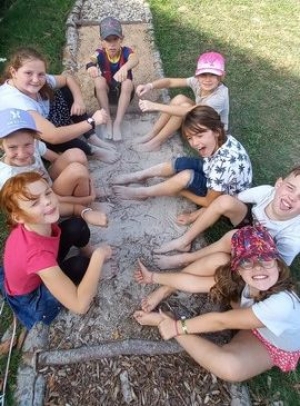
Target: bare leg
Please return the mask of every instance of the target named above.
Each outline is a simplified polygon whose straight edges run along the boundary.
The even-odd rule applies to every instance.
[[[181,335],[174,337],[177,341],[197,363],[221,379],[232,382],[240,382],[258,375],[272,367],[272,362],[266,348],[250,331],[245,330],[237,333],[231,342],[221,347],[201,337],[193,335]],[[144,317],[140,316],[141,320]]]
[[[121,90],[116,117],[113,126],[113,140],[115,141],[119,141],[123,138],[122,137],[120,126],[127,109],[130,103],[131,94],[133,89],[133,84],[131,80],[130,79],[126,79],[121,85]]]
[[[201,207],[201,208],[195,211],[191,212],[184,212],[178,215],[176,219],[176,223],[179,225],[189,225],[193,223],[197,218],[201,216],[205,210],[206,209],[205,207]]]
[[[93,147],[92,151],[93,155],[92,156],[93,158],[97,158],[105,163],[111,164],[114,163],[120,159],[120,153],[116,150],[112,149],[108,149],[104,148]]]
[[[182,190],[186,188],[191,178],[191,170],[185,170],[180,172],[168,179],[158,184],[152,186],[146,187],[138,187],[114,186],[113,190],[117,197],[124,199],[142,199],[150,197],[163,196],[173,196],[177,194]]]
[[[111,150],[116,151],[116,147],[110,144],[109,143],[102,140],[95,134],[94,134],[89,137],[88,141],[90,144],[99,148],[102,148]]]
[[[53,189],[58,195],[63,196],[85,197],[90,196],[91,189],[90,184],[91,181],[87,167],[86,167],[81,164],[73,162],[66,167],[60,174],[57,178],[53,180]]]
[[[236,198],[226,195],[222,195],[216,199],[207,207],[186,232],[184,235],[170,242],[155,250],[158,253],[165,253],[174,250],[187,251],[191,243],[200,233],[204,231],[212,225],[223,215],[229,218],[233,224],[237,224],[245,217],[247,210],[247,206]]]
[[[139,137],[136,141],[136,143],[141,144],[151,140],[152,138],[156,136],[167,123],[169,120],[171,116],[165,113],[162,113],[154,125],[151,131],[146,134],[145,136],[141,137]]]
[[[113,184],[121,185],[130,183],[134,182],[138,182],[142,180],[154,177],[168,177],[173,175],[174,171],[173,166],[171,162],[164,162],[166,163],[159,164],[146,169],[135,172],[130,174],[126,174],[115,177],[112,181]]]
[[[155,151],[159,150],[162,144],[169,138],[180,128],[182,121],[182,117],[172,116],[171,116],[167,123],[164,127],[156,136],[152,137],[152,139],[139,145],[135,148],[138,151],[142,152]]]
[[[169,297],[172,293],[176,291],[176,289],[171,288],[167,286],[162,286],[155,290],[146,297],[142,299],[141,306],[143,311],[147,313],[155,309],[161,302]]]
[[[150,294],[142,300],[142,310],[146,312],[151,311],[157,307],[159,303],[168,297],[178,289],[181,290],[192,293],[207,293],[214,284],[214,278],[213,276],[217,267],[228,262],[229,256],[226,254],[221,252],[206,256],[195,262],[178,273],[152,273],[143,265],[139,270],[140,274],[138,278],[139,283],[158,283],[163,285]],[[145,281],[143,281],[143,277],[145,274]]]
[[[139,140],[140,146],[136,147],[140,151],[153,151],[158,150],[163,143],[169,138],[180,128],[183,118],[178,116],[163,113],[158,120],[151,131]],[[195,103],[190,99],[182,95],[178,95],[171,100],[170,106],[181,106],[192,107]]]
[[[69,164],[74,163],[81,164],[87,168],[88,168],[88,161],[86,155],[83,151],[78,148],[72,148],[65,151],[61,154],[58,157],[51,165],[48,169],[49,174],[52,180],[54,180],[67,168]]]
[[[108,120],[106,126],[104,126],[104,137],[108,139],[112,139],[112,123],[110,113],[108,94],[109,89],[106,81],[103,77],[99,77],[95,79],[94,78],[94,82],[96,93],[96,97],[98,101],[100,108],[102,108],[107,112],[108,116]]]
[[[217,252],[230,253],[231,245],[231,238],[235,230],[227,232],[222,238],[217,241],[201,249],[194,252],[189,253],[185,253],[171,256],[161,255],[155,255],[154,260],[155,264],[161,269],[169,269],[176,268],[189,265],[200,259]]]
[[[141,325],[154,326],[158,326],[159,322],[163,320],[162,316],[158,313],[154,312],[149,313],[139,310],[134,313],[133,316],[137,322]]]

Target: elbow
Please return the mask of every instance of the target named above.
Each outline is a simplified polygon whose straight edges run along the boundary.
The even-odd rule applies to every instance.
[[[90,307],[90,303],[86,304],[84,304],[80,305],[75,313],[77,313],[79,315],[83,315],[87,313]]]
[[[78,303],[78,304],[74,306],[69,308],[69,310],[76,314],[81,315],[83,315],[87,313],[90,307],[91,303],[92,302],[87,302],[89,303]]]

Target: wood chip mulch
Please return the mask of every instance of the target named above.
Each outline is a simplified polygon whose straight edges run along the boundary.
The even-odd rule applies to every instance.
[[[138,406],[173,406],[230,405],[231,399],[229,391],[229,384],[222,381],[200,367],[184,354],[148,357],[150,356],[123,356],[82,364],[77,364],[60,368],[48,367],[41,371],[47,378],[47,390],[44,406],[80,406],[84,405],[93,406],[121,406],[125,405]]]

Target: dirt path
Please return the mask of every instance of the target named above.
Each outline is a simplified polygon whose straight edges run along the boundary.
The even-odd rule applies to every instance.
[[[149,131],[157,115],[140,113],[135,99],[123,123],[123,140],[116,145],[121,154],[121,159],[113,165],[107,165],[95,160],[90,161],[90,168],[96,182],[105,192],[106,196],[100,199],[98,203],[109,216],[109,229],[92,228],[92,244],[97,244],[104,241],[116,247],[116,254],[104,273],[106,277],[99,286],[98,294],[89,312],[84,316],[79,316],[63,311],[49,330],[40,326],[32,332],[25,346],[25,363],[20,371],[18,395],[22,397],[22,405],[119,405],[199,405],[230,404],[232,396],[230,392],[231,387],[200,368],[185,355],[164,355],[178,352],[180,348],[173,343],[162,343],[155,329],[140,327],[132,318],[132,314],[140,305],[141,299],[152,289],[139,286],[133,281],[132,274],[138,258],[142,258],[153,269],[152,250],[165,242],[182,235],[185,229],[176,225],[174,220],[177,213],[192,207],[186,200],[178,198],[158,198],[141,201],[118,200],[111,192],[111,181],[114,176],[142,169],[165,161],[182,154],[182,145],[178,134],[159,151],[150,153],[139,153],[134,148],[134,140]],[[124,13],[130,16],[135,6],[139,12],[145,6],[142,0],[130,0],[123,6],[117,1],[104,2],[98,1],[76,1],[71,20],[77,19],[77,24],[68,26],[69,36],[73,36],[74,43],[69,41],[66,50],[66,64],[73,68],[79,78],[89,111],[94,111],[97,107],[92,85],[84,69],[85,62],[92,51],[99,46],[98,22],[108,11],[108,7],[119,5],[119,16],[114,13],[124,24],[125,44],[133,46],[140,57],[140,65],[133,71],[135,83],[146,83],[162,75],[159,55],[154,48],[151,25],[142,13],[139,21],[124,17]],[[211,310],[205,296],[179,294],[170,299],[169,304],[180,312],[194,314]],[[153,91],[152,100],[166,100],[166,95]],[[112,278],[109,267],[118,267],[117,273]],[[227,339],[226,335],[217,337],[218,342]],[[61,366],[56,366],[59,359],[64,361]],[[42,352],[35,356],[35,349]],[[113,355],[119,355],[114,358],[107,358]],[[201,238],[197,244],[203,244]],[[135,354],[147,354],[142,357]],[[149,16],[149,9],[145,15]]]

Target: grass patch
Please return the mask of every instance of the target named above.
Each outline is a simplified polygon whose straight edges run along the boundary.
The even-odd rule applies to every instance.
[[[283,176],[295,165],[299,164],[298,134],[300,123],[299,113],[300,107],[300,76],[299,72],[300,46],[298,31],[300,4],[297,0],[254,1],[250,0],[222,0],[215,2],[208,0],[168,0],[149,0],[153,17],[155,39],[162,58],[165,77],[184,77],[193,76],[198,55],[207,50],[216,50],[224,54],[227,62],[225,83],[230,89],[230,132],[241,141],[249,153],[253,164],[255,185],[266,184],[273,184],[278,177]],[[261,405],[269,405],[272,401],[280,399],[287,405],[291,406],[300,404],[300,391],[298,383],[300,379],[300,367],[295,373],[283,374],[275,369],[249,382],[253,403]],[[206,233],[208,242],[214,241],[227,231],[226,226],[220,222]],[[295,260],[291,270],[296,274],[299,267],[299,260]],[[181,90],[172,90],[171,95],[178,94]],[[184,92],[191,97],[191,93]]]
[[[52,73],[60,73],[62,69],[62,52],[65,41],[65,22],[71,8],[74,4],[74,0],[49,0],[45,1],[35,0],[19,0],[15,1],[11,1],[12,5],[5,13],[0,25],[0,40],[1,58],[7,58],[10,53],[19,46],[31,46],[40,50],[49,59],[49,71]]]
[[[65,21],[71,9],[74,4],[74,0],[49,0],[45,1],[35,0],[0,0],[0,43],[0,47],[1,51],[0,58],[8,58],[10,53],[19,46],[31,46],[38,49],[46,56],[49,62],[49,72],[59,74],[62,70],[62,52],[65,41]],[[21,354],[15,348],[11,360],[8,386],[6,396],[6,405],[11,406],[14,404],[13,395],[19,361]],[[12,322],[12,316],[10,311],[7,307],[1,317],[0,338]],[[0,214],[0,242],[2,249],[4,240],[6,237],[6,227]],[[0,356],[0,377],[3,377],[6,361],[6,356]],[[0,62],[0,72],[2,72],[4,64]]]

